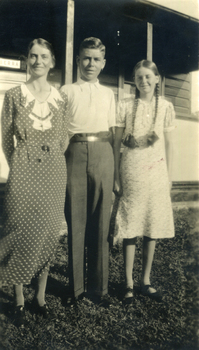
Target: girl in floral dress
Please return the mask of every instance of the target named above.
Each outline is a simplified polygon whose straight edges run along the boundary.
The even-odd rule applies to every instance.
[[[45,300],[45,292],[49,267],[56,249],[59,239],[59,234],[64,214],[65,193],[66,185],[66,166],[64,153],[66,148],[67,130],[67,100],[65,95],[58,91],[47,82],[47,76],[50,69],[54,67],[55,59],[51,44],[43,39],[36,39],[30,42],[27,63],[31,78],[24,84],[13,88],[6,92],[2,113],[2,146],[10,168],[6,189],[4,204],[3,227],[0,243],[0,284],[5,285],[14,285],[16,300],[15,315],[20,324],[24,322],[24,305],[23,284],[30,284],[32,276],[38,276],[38,288],[36,294],[36,310],[45,317],[49,316]],[[16,140],[15,146],[14,136]]]
[[[174,228],[172,207],[170,197],[170,191],[172,183],[171,167],[172,163],[172,141],[175,115],[173,105],[159,96],[159,75],[157,67],[153,62],[146,60],[142,60],[136,64],[133,73],[134,80],[136,87],[135,97],[131,97],[120,101],[118,107],[117,125],[116,129],[114,150],[115,160],[115,186],[114,190],[115,194],[121,196],[118,210],[116,218],[115,241],[123,240],[124,262],[126,283],[125,300],[131,302],[133,295],[133,270],[136,240],[137,237],[143,236],[143,263],[140,289],[142,294],[159,301],[161,300],[161,295],[156,289],[151,286],[150,277],[156,242],[157,238],[169,238],[174,237]],[[120,150],[121,140],[126,147],[123,152],[120,169],[119,168]]]

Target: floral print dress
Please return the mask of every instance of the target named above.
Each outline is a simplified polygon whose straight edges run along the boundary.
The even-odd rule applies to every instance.
[[[67,113],[67,96],[52,87],[50,94],[46,101],[41,103],[31,94],[26,85],[23,84],[6,91],[2,113],[2,146],[10,168],[6,189],[4,204],[3,225],[3,231],[0,238],[0,283],[4,285],[11,284],[29,284],[33,276],[40,274],[46,269],[48,269],[58,243],[60,230],[64,215],[64,209],[66,182],[66,166],[64,153],[66,146],[68,118]]]
[[[151,131],[155,110],[155,97],[150,104],[139,99],[134,124],[134,137],[138,143],[139,147],[132,149],[125,146],[122,156],[121,164],[120,168],[123,194],[120,200],[116,219],[115,236],[114,241],[116,242],[125,238],[133,238],[137,236],[146,236],[154,239],[174,237],[174,230],[173,217],[165,153],[164,133],[169,132],[174,129],[175,112],[171,103],[159,97],[157,117],[155,123],[155,132],[159,138],[152,146],[147,146],[147,134]],[[124,137],[132,131],[132,115],[134,98],[128,98],[120,101],[118,106],[117,127],[124,127]]]

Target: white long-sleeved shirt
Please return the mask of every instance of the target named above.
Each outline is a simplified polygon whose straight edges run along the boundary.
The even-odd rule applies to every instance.
[[[108,131],[111,127],[115,126],[115,101],[113,91],[109,88],[103,86],[99,84],[99,81],[92,83],[86,82],[80,79],[76,83],[67,85],[64,85],[61,89],[68,97],[69,128],[69,133],[70,137],[77,133],[96,133],[102,131]]]

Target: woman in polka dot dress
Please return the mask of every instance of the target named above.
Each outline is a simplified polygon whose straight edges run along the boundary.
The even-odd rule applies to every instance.
[[[15,288],[16,302],[15,314],[22,318],[24,314],[24,307],[23,284],[30,284],[32,277],[38,275],[38,287],[36,295],[37,309],[46,318],[48,313],[45,298],[45,291],[49,267],[59,239],[59,234],[63,218],[65,197],[66,179],[66,166],[64,154],[66,148],[67,132],[67,114],[66,110],[67,104],[66,96],[61,92],[59,92],[47,82],[47,76],[50,69],[54,67],[55,59],[51,45],[43,39],[35,39],[30,43],[27,62],[30,74],[30,78],[26,83],[11,89],[5,94],[2,116],[2,146],[10,168],[6,189],[4,205],[4,227],[0,242],[0,283],[4,285],[13,284]]]

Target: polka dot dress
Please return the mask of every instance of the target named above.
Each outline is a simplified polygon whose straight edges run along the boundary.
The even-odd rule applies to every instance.
[[[51,93],[45,102],[39,103],[29,91],[24,83],[8,91],[5,96],[2,114],[2,144],[10,169],[4,202],[3,231],[0,242],[0,281],[3,285],[14,284],[29,284],[33,276],[41,273],[49,268],[58,243],[60,230],[64,214],[64,209],[66,182],[66,166],[64,153],[66,144],[68,119],[66,109],[67,103],[65,94],[59,92],[51,86]],[[14,146],[13,134],[18,144]]]

